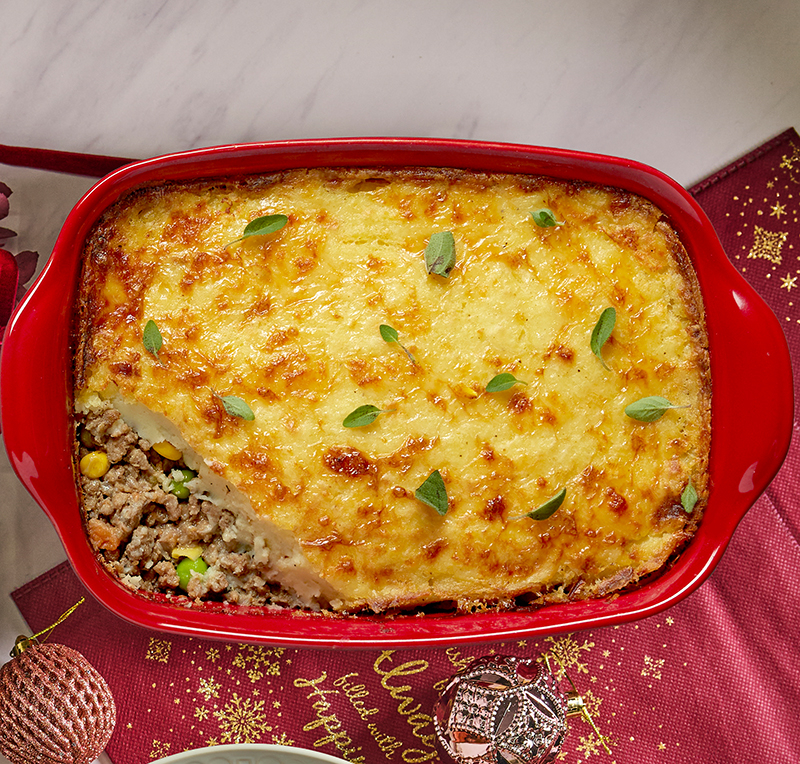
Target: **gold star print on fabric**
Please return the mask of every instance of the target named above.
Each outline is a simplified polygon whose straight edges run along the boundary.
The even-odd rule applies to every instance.
[[[746,184],[732,193],[726,206],[723,230],[731,232],[737,244],[726,244],[726,248],[735,266],[763,294],[774,292],[783,296],[780,303],[772,306],[783,321],[800,323],[800,303],[794,303],[793,290],[800,285],[800,256],[798,252],[797,225],[800,221],[800,205],[798,199],[800,180],[800,146],[791,140],[780,156],[775,158],[766,178]]]
[[[209,708],[200,706],[195,708],[194,716],[200,721],[205,721],[209,713]]]
[[[549,651],[555,659],[557,664],[556,674],[562,677],[566,673],[574,672],[589,673],[585,663],[581,662],[581,655],[583,651],[590,651],[594,646],[594,642],[585,641],[580,645],[570,634],[563,638],[557,638],[547,637],[545,641],[552,644]]]
[[[221,742],[239,744],[244,743],[249,744],[259,741],[264,733],[272,730],[272,726],[268,724],[264,709],[264,700],[254,701],[249,698],[241,698],[234,692],[232,699],[221,709],[213,714],[220,721],[221,735]]]
[[[597,718],[599,715],[602,698],[595,695],[591,689],[581,691],[581,693],[584,703],[589,714],[593,718]]]
[[[774,216],[780,220],[781,215],[787,214],[786,211],[786,205],[782,204],[776,202],[771,208],[770,216]]]
[[[173,698],[178,715],[173,717],[175,726],[161,730],[153,740],[153,758],[162,758],[168,746],[195,748],[226,744],[259,743],[294,745],[296,741],[276,726],[282,715],[282,704],[278,698],[282,688],[281,672],[291,661],[292,651],[280,648],[241,644],[212,645],[191,641],[182,650],[167,640],[151,638],[146,647],[146,658],[165,673],[161,681],[153,682],[153,688],[162,687],[168,692],[177,685],[170,668],[177,649],[187,670],[183,685],[185,689]]]
[[[256,683],[266,675],[279,675],[280,669],[279,658],[285,653],[285,648],[271,648],[249,645],[239,645],[239,651],[233,660],[233,666],[244,670],[252,683]]]
[[[788,232],[775,232],[769,231],[758,226],[754,226],[754,238],[752,246],[748,254],[748,258],[762,258],[778,265],[782,262],[781,250],[788,236]]]
[[[576,749],[588,758],[593,755],[599,755],[603,749],[602,746],[602,742],[593,730],[588,736],[580,738],[580,742]]]
[[[295,741],[288,737],[286,733],[282,732],[279,736],[275,736],[273,739],[274,744],[286,746],[290,747],[295,745]]]
[[[168,755],[171,747],[170,742],[164,742],[154,739],[150,753],[151,759],[157,759],[162,758]]]
[[[652,677],[660,680],[662,675],[661,670],[665,664],[665,659],[659,659],[653,658],[648,655],[644,655],[644,667],[641,671],[641,675],[647,677]]]
[[[172,645],[170,641],[154,638],[150,638],[145,658],[151,660],[166,663],[168,662]]]
[[[790,151],[783,155],[779,167],[789,171],[790,178],[795,182],[800,182],[795,176],[800,173],[800,148],[793,143],[790,143]]]
[[[209,678],[207,679],[200,679],[198,693],[199,694],[203,695],[206,701],[209,701],[212,697],[215,698],[219,697],[219,690],[221,689],[221,685],[213,680],[213,678]]]

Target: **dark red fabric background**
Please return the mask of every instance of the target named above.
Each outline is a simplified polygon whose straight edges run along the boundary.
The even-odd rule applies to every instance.
[[[795,763],[800,760],[800,675],[797,640],[800,623],[800,506],[797,489],[800,472],[800,448],[795,441],[779,475],[742,522],[718,568],[696,592],[666,612],[632,624],[542,639],[513,641],[476,647],[399,651],[345,651],[273,648],[176,637],[132,627],[104,611],[90,597],[50,638],[80,650],[107,679],[118,705],[118,724],[107,750],[115,764],[137,764],[192,748],[236,742],[278,743],[316,749],[355,762],[439,762],[430,715],[440,684],[473,657],[494,652],[534,657],[548,650],[559,659],[581,691],[612,753],[606,753],[589,724],[574,718],[560,760],[573,763],[664,764]],[[691,190],[713,220],[731,260],[768,302],[784,326],[796,368],[800,368],[800,282],[800,137],[791,129]],[[66,563],[12,593],[32,632],[44,628],[86,593]]]

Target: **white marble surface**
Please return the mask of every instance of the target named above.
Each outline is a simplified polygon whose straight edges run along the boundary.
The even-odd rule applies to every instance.
[[[800,5],[796,0],[755,3],[742,0],[560,0],[464,0],[254,2],[66,0],[38,3],[26,0],[0,0],[0,143],[137,157],[220,143],[292,138],[370,135],[455,137],[558,146],[619,155],[647,162],[688,186],[788,127],[800,127]],[[63,551],[46,518],[12,476],[4,454],[0,461],[0,654],[5,655],[25,626],[8,596],[10,591],[63,559]],[[0,178],[13,186],[12,215],[5,224],[21,233],[13,249],[34,248],[46,256],[65,215],[90,181],[0,166]]]

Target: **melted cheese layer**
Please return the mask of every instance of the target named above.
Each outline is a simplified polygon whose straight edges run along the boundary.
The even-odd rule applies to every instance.
[[[108,388],[170,420],[208,468],[245,495],[254,520],[294,541],[311,579],[326,581],[338,609],[377,611],[453,600],[463,608],[526,596],[535,601],[605,595],[660,567],[692,534],[705,502],[710,424],[710,386],[702,303],[689,261],[677,236],[653,204],[619,190],[534,177],[437,170],[384,171],[320,169],[233,181],[174,184],[135,191],[108,212],[87,242],[76,358],[76,399]],[[424,251],[433,232],[453,232],[456,262],[448,278],[426,273]],[[653,423],[638,422],[625,415],[625,405],[652,394],[680,405]],[[444,479],[449,505],[445,516],[415,498],[415,491],[435,469]],[[617,322],[599,361],[590,348],[590,335],[604,308],[615,307]],[[278,233],[238,240],[250,220],[279,212],[290,220]],[[371,426],[343,428],[345,415],[368,403],[384,411]],[[550,518],[537,521],[524,516],[566,487],[566,500]],[[157,359],[143,348],[142,328],[152,318],[164,339]],[[256,416],[252,422],[226,414],[220,396],[243,398]],[[488,381],[505,371],[525,382],[498,393],[485,392]],[[547,207],[562,224],[540,229],[529,213]],[[701,499],[690,513],[681,507],[680,495],[691,480]],[[381,324],[393,326],[408,353],[381,338]]]

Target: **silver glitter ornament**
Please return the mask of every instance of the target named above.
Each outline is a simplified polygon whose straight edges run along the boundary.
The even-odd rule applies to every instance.
[[[547,663],[509,656],[487,656],[476,660],[449,680],[434,707],[434,725],[440,745],[459,764],[548,764],[555,761],[567,732],[567,716],[585,710],[577,693],[562,693]]]

